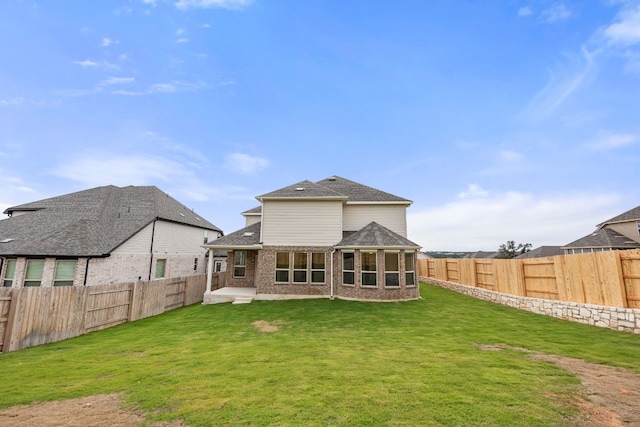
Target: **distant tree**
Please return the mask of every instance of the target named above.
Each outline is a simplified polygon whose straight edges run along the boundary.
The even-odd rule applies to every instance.
[[[515,241],[510,240],[503,244],[499,246],[498,253],[494,258],[506,259],[510,259],[522,254],[531,250],[532,245],[529,243],[522,244],[522,243],[515,244]]]

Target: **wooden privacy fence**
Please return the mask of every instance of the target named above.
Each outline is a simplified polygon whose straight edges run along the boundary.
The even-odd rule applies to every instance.
[[[48,287],[0,288],[0,351],[6,352],[58,341],[124,323],[156,315],[180,307],[202,301],[206,286],[206,275],[166,279],[141,282],[80,287]],[[214,289],[217,288],[218,277],[214,277]]]
[[[540,298],[614,307],[633,308],[640,308],[640,249],[627,251],[612,251],[517,260],[513,259],[423,259],[418,261],[419,275],[424,279],[431,278],[490,290],[511,295]]]

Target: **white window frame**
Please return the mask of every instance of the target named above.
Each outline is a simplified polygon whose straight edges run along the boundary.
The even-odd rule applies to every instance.
[[[156,260],[155,273],[154,275],[155,279],[161,279],[166,277],[167,259],[163,258]],[[161,271],[159,271],[160,265],[161,267]]]
[[[391,288],[395,289],[400,287],[400,255],[399,251],[385,251],[384,253],[385,283],[385,287]],[[395,261],[397,270],[390,270],[387,261],[387,256],[395,256]],[[394,278],[397,284],[389,284],[390,280]]]
[[[29,259],[26,266],[25,271],[23,287],[36,287],[41,286],[44,270],[45,260],[41,259]],[[28,278],[30,267],[34,265],[41,265],[42,267],[39,275],[40,277],[36,279],[33,278],[29,279]],[[39,269],[38,266],[34,268]]]
[[[356,282],[355,269],[355,252],[349,251],[345,252],[342,252],[342,284],[346,286],[355,286]],[[345,269],[345,255],[351,255],[351,259],[353,264],[353,269]],[[352,278],[351,282],[347,282],[345,279],[345,273],[350,274]]]
[[[413,287],[417,286],[415,273],[416,261],[416,252],[405,252],[404,256],[405,258],[405,287]],[[407,259],[411,259],[412,266],[413,268],[411,270],[407,269]],[[409,277],[412,277],[410,282]]]
[[[77,267],[77,260],[56,260],[54,279],[53,286],[73,286],[75,279],[75,275]],[[73,262],[73,272],[70,277],[58,277],[65,271],[61,268],[61,265],[69,264]]]
[[[5,287],[12,287],[15,280],[15,272],[17,265],[17,259],[6,259],[4,267],[4,276],[2,286]],[[9,267],[12,266],[12,268]]]
[[[233,278],[242,278],[246,277],[247,252],[248,251],[234,251],[234,267]],[[241,270],[242,274],[238,274]]]
[[[311,271],[310,276],[310,280],[312,284],[322,284],[326,283],[326,252],[311,252],[310,256],[311,260],[310,265]],[[314,255],[322,256],[322,268],[314,268]],[[317,274],[322,273],[322,280],[314,280],[314,273]]]
[[[308,273],[309,265],[309,254],[306,252],[293,252],[293,261],[292,265],[293,267],[293,271],[292,282],[296,284],[308,283],[309,277],[309,271]],[[304,267],[302,268],[297,267],[297,257],[299,260],[304,261]],[[298,280],[297,275],[302,275],[304,280]]]
[[[378,262],[377,251],[374,250],[373,252],[369,251],[360,251],[361,265],[361,287],[368,288],[377,288],[378,286],[377,274],[378,266]],[[365,270],[365,257],[369,257],[373,255],[374,263],[374,270]],[[374,284],[365,284],[367,283],[372,276],[374,279]]]
[[[277,251],[275,255],[275,283],[290,283],[290,279],[291,275],[290,271],[291,263],[291,252]],[[279,267],[278,260],[278,254],[286,255],[287,262],[286,267]],[[282,274],[286,272],[286,280],[278,280],[278,273]]]

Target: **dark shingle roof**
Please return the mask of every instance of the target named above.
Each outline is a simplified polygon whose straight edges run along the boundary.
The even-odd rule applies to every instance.
[[[273,198],[317,198],[346,199],[344,195],[330,189],[307,180],[301,182],[267,193],[257,197],[258,200]]]
[[[262,212],[262,206],[258,206],[251,209],[242,212],[242,215],[260,215]]]
[[[398,202],[411,203],[411,201],[377,189],[337,176],[333,176],[317,182],[317,184],[335,191],[348,197],[350,202]]]
[[[636,242],[621,234],[609,228],[603,228],[591,234],[581,238],[564,246],[563,249],[576,248],[602,248],[629,249],[640,248],[640,243]]]
[[[599,224],[595,227],[600,228],[607,224],[619,222],[638,220],[640,220],[640,206],[638,206],[625,212]]]
[[[367,226],[356,232],[348,234],[342,241],[335,245],[337,247],[351,247],[406,248],[419,248],[419,245],[375,222],[371,222]]]
[[[130,186],[126,187],[104,186],[8,208],[5,212],[16,216],[0,221],[0,240],[14,239],[7,243],[0,243],[0,254],[18,256],[100,256],[107,255],[155,219],[159,219],[221,232],[219,228],[192,211],[154,186]],[[20,211],[28,214],[17,215]]]
[[[332,176],[316,183],[306,180],[257,197],[258,200],[273,198],[318,198],[341,199],[347,200],[351,202],[389,202],[411,204],[411,201],[377,189],[352,181],[336,176]]]
[[[219,238],[205,245],[207,247],[245,247],[260,245],[261,222],[258,222],[251,225]]]
[[[547,257],[559,255],[563,255],[565,253],[560,246],[540,246],[540,247],[524,253],[514,258],[517,259],[527,259],[534,258]]]

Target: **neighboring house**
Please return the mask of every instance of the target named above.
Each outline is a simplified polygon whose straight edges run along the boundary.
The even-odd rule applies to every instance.
[[[130,186],[126,187],[104,186],[8,208],[3,212],[11,217],[0,221],[0,284],[5,287],[40,286],[78,286],[107,284],[205,274],[207,261],[201,244],[215,240],[223,234],[221,230],[154,186]]]
[[[606,221],[596,226],[596,231],[591,234],[581,238],[562,247],[565,254],[585,253],[602,251],[617,250],[636,249],[640,248],[640,205]]]
[[[529,259],[534,258],[549,257],[559,255],[563,255],[564,253],[563,249],[559,246],[541,246],[537,248],[526,252],[515,257],[515,259]]]
[[[227,272],[224,282],[227,287],[242,287],[255,288],[256,294],[320,296],[360,300],[407,300],[419,298],[416,261],[419,245],[407,239],[406,208],[413,202],[409,200],[336,176],[317,182],[305,181],[256,197],[262,206],[243,212],[246,227],[205,245],[211,252],[221,249],[229,251]],[[209,287],[204,299],[205,303],[213,301],[209,278]]]
[[[470,253],[464,256],[464,258],[471,258],[480,259],[495,258],[498,254],[498,252],[480,251],[475,251],[477,252]]]

